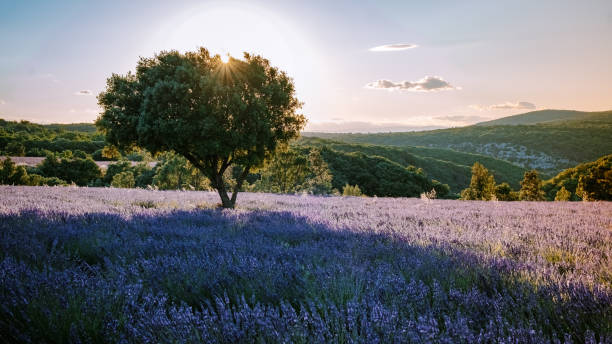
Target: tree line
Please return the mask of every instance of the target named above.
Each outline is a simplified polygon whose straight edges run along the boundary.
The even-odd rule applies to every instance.
[[[318,195],[336,194],[372,196],[417,197],[420,193],[435,189],[439,197],[449,197],[448,186],[427,178],[425,172],[411,167],[407,168],[381,157],[373,157],[362,154],[345,153],[319,147],[289,146],[278,151],[260,167],[253,169],[246,177],[239,191],[282,193],[294,194],[303,193]],[[139,152],[146,159],[138,163],[124,159],[111,163],[105,170],[98,167],[92,156],[80,151],[66,151],[59,153],[49,153],[38,166],[17,166],[9,157],[0,162],[0,183],[18,185],[67,185],[72,184],[91,187],[152,188],[162,190],[214,190],[209,178],[196,168],[184,157],[173,152],[166,152],[153,156],[147,153]],[[225,171],[224,176],[225,187],[230,189],[235,187],[241,168],[230,168]],[[111,152],[115,149],[106,149]]]
[[[472,168],[472,175],[469,187],[461,191],[461,199],[465,200],[504,201],[554,201],[595,201],[599,200],[612,201],[612,154],[591,163],[582,164],[576,167],[562,172],[556,177],[546,182],[542,181],[537,170],[531,170],[524,173],[524,177],[520,184],[521,188],[517,191],[513,190],[507,183],[496,184],[494,176],[489,173],[488,169],[479,163],[475,163]]]

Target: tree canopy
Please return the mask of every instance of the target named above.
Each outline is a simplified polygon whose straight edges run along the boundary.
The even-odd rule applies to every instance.
[[[537,171],[538,170],[532,170],[525,172],[523,181],[521,181],[521,188],[519,194],[520,200],[531,201],[544,201],[545,199],[544,195],[546,195],[542,189],[542,182]]]
[[[151,58],[141,58],[134,73],[123,75],[113,74],[107,81],[107,88],[97,98],[104,111],[95,123],[106,135],[107,141],[119,147],[139,146],[153,152],[173,151],[183,156],[210,179],[211,184],[219,193],[223,207],[234,208],[238,190],[251,169],[260,165],[280,146],[299,136],[299,132],[305,124],[305,117],[295,112],[302,106],[296,97],[293,81],[285,73],[270,65],[269,61],[261,57],[245,53],[243,60],[232,58],[225,64],[218,55],[212,56],[204,47],[194,52],[181,53],[176,51],[162,52]],[[232,165],[240,165],[242,170],[232,189],[231,199],[228,195],[229,187],[223,177],[225,171]]]
[[[495,189],[496,185],[494,176],[489,173],[488,169],[481,164],[477,162],[472,166],[472,174],[470,186],[461,192],[461,199],[466,200],[491,200],[495,193]]]

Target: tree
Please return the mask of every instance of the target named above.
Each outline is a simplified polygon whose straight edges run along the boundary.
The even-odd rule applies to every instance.
[[[180,53],[176,51],[162,52],[151,58],[141,58],[134,73],[123,75],[113,74],[107,81],[107,89],[97,97],[103,112],[95,123],[106,135],[108,142],[120,148],[139,146],[153,153],[173,151],[183,156],[210,179],[211,185],[218,191],[223,207],[231,208],[235,206],[237,194],[251,169],[262,165],[278,146],[298,137],[306,119],[295,112],[302,106],[296,97],[293,81],[285,73],[270,65],[269,61],[261,57],[245,53],[243,60],[232,58],[225,64],[218,55],[212,56],[204,47],[194,52]],[[224,173],[232,165],[238,165],[243,170],[238,176],[229,196]]]
[[[576,190],[576,194],[586,201],[593,201],[597,200],[612,201],[612,163],[603,159],[601,159],[597,164],[589,169],[585,174],[580,176]]]
[[[544,192],[542,189],[542,182],[536,170],[533,170],[524,172],[524,179],[520,182],[521,186],[519,193],[519,199],[523,201],[545,201]]]
[[[153,185],[162,190],[190,189],[201,190],[210,190],[210,184],[208,180],[199,170],[194,168],[185,158],[176,154],[167,153],[163,155],[155,174],[152,179]]]
[[[313,194],[327,194],[331,192],[332,186],[332,177],[327,164],[323,159],[318,149],[312,149],[308,155],[304,152],[292,147],[291,148],[280,150],[274,156],[259,172],[261,177],[255,183],[254,190],[258,191],[280,193],[288,193],[305,192]]]
[[[571,192],[569,191],[564,187],[563,187],[556,193],[554,201],[569,201],[571,197]]]
[[[308,160],[308,174],[305,181],[302,185],[303,190],[316,195],[329,194],[332,188],[332,176],[327,164],[322,158],[320,150],[314,149],[309,153]]]
[[[490,174],[488,170],[480,163],[476,162],[472,167],[472,174],[470,186],[461,192],[461,199],[466,200],[491,200],[495,193],[495,183],[494,176]]]
[[[300,187],[306,180],[308,172],[308,158],[295,149],[290,148],[285,150],[280,150],[270,159],[268,164],[261,171],[261,178],[256,184],[256,189],[260,191],[278,193],[294,193],[298,191]]]

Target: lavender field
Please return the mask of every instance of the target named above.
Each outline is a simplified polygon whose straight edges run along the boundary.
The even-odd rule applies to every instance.
[[[376,198],[293,196],[240,193],[236,210],[220,210],[216,193],[93,188],[0,186],[0,342],[195,343],[205,342],[318,343],[597,343],[612,343],[612,203],[538,202],[493,202]]]

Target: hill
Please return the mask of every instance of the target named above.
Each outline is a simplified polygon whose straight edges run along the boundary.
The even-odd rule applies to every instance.
[[[609,172],[612,168],[612,154],[604,156],[594,161],[580,164],[572,168],[567,169],[559,173],[559,174],[543,183],[543,188],[546,193],[548,198],[552,200],[560,189],[563,187],[571,193],[571,200],[580,200],[580,196],[576,195],[576,190],[581,176],[586,176],[592,173],[596,168],[601,166],[608,171],[608,176],[611,176]],[[612,184],[611,177],[607,177],[607,181],[608,185]],[[611,189],[609,193],[612,193]]]
[[[612,112],[604,112],[587,116],[583,119],[526,125],[498,125],[490,126],[476,125],[465,127],[416,132],[363,134],[337,134],[305,133],[305,136],[312,136],[350,143],[362,143],[403,147],[419,146],[433,148],[441,148],[484,155],[504,160],[528,169],[537,169],[545,174],[552,175],[581,163],[594,160],[604,155],[612,153]]]
[[[0,118],[0,128],[9,132],[26,132],[32,134],[37,134],[45,136],[47,135],[60,134],[70,132],[85,134],[97,134],[97,129],[93,123],[76,123],[62,124],[58,123],[52,124],[39,124],[23,120],[21,121],[8,121]]]
[[[598,112],[587,112],[571,110],[540,110],[501,118],[494,120],[478,123],[474,125],[479,126],[511,125],[528,125],[563,121],[574,120],[592,120],[601,117],[612,116],[612,111]]]
[[[471,176],[471,167],[475,162],[479,162],[486,166],[493,174],[498,183],[507,182],[515,189],[519,189],[519,183],[523,176],[525,169],[502,160],[489,157],[483,155],[460,152],[447,149],[442,149],[418,147],[397,147],[367,144],[352,144],[336,141],[310,137],[303,137],[295,143],[299,146],[311,146],[320,148],[325,147],[332,150],[345,153],[362,153],[367,156],[374,156],[383,157],[391,161],[406,167],[412,166],[425,172],[427,176],[440,182],[449,185],[452,193],[458,193],[469,185]]]
[[[45,125],[33,123],[26,121],[7,121],[0,118],[0,154],[16,156],[44,156],[46,151],[57,152],[68,150],[74,151],[80,150],[90,154],[102,149],[105,145],[104,140],[104,136],[95,131],[93,124],[82,123],[76,124],[57,124]]]
[[[92,123],[71,123],[67,124],[43,124],[42,126],[48,129],[53,130],[69,131],[76,132],[84,133],[93,134],[97,133],[97,127]]]

